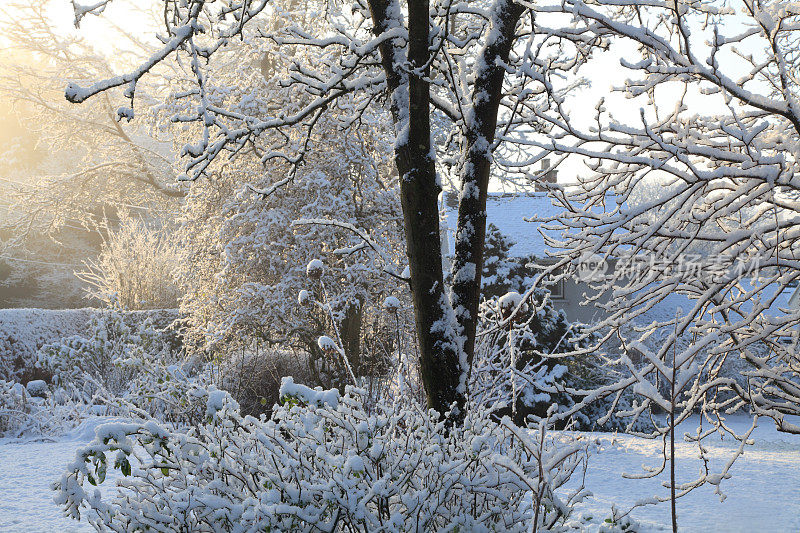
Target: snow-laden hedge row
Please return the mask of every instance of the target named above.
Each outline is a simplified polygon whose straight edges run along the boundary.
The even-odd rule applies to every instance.
[[[497,422],[486,409],[471,409],[462,427],[448,431],[436,416],[407,401],[381,401],[371,409],[365,407],[365,391],[349,388],[344,397],[334,390],[309,389],[286,378],[281,389],[282,403],[269,419],[240,416],[237,403],[223,390],[197,389],[192,395],[206,397],[205,423],[178,432],[155,422],[116,423],[98,427],[95,440],[77,453],[76,459],[53,488],[58,492],[56,499],[67,515],[78,518],[83,514],[99,531],[385,531],[560,531],[568,529],[573,505],[587,494],[578,481],[568,491],[563,484],[586,465],[587,445],[568,435],[524,430],[513,425],[507,417]],[[101,485],[109,468],[119,469],[124,477],[108,499],[86,484]]]
[[[70,336],[87,334],[91,319],[105,311],[98,309],[85,308],[64,310],[29,309],[0,309],[0,379],[25,382],[31,379],[47,377],[36,370],[37,353],[42,346],[57,342]],[[126,323],[132,328],[149,318],[152,324],[161,329],[166,328],[179,317],[177,310],[135,311],[124,313]],[[176,335],[170,342],[181,342]]]

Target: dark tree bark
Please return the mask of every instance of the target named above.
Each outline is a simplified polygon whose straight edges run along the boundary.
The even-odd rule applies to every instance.
[[[410,73],[402,72],[402,65],[395,64],[395,45],[387,41],[381,48],[382,62],[392,96],[392,114],[400,135],[395,150],[395,161],[401,180],[401,197],[415,317],[415,324],[420,353],[421,374],[426,393],[428,406],[442,413],[448,412],[453,404],[457,405],[456,418],[463,414],[465,395],[460,383],[462,372],[459,339],[454,328],[443,277],[438,204],[438,196],[441,190],[437,182],[431,140],[429,82],[425,79],[429,73],[429,0],[410,0],[408,4],[408,34],[407,57]],[[391,0],[371,0],[370,4],[376,34],[381,34],[395,24],[401,24],[399,5]]]
[[[472,99],[472,112],[467,125],[467,138],[461,175],[462,191],[459,202],[453,271],[453,307],[460,310],[458,319],[463,328],[464,348],[467,359],[467,364],[471,366],[474,353],[484,255],[486,224],[486,202],[492,163],[491,147],[494,142],[505,71],[502,65],[508,61],[516,26],[525,8],[511,0],[499,0],[493,7],[493,19],[476,77]]]
[[[392,115],[400,133],[395,158],[400,177],[406,240],[411,276],[417,338],[419,343],[421,371],[429,406],[444,414],[454,403],[458,408],[454,417],[461,418],[465,401],[466,372],[474,353],[486,221],[485,206],[491,166],[490,146],[494,139],[505,71],[500,63],[508,60],[516,25],[525,8],[509,0],[498,0],[492,11],[494,19],[484,48],[474,90],[472,113],[469,117],[467,141],[462,176],[464,192],[459,207],[453,304],[449,301],[443,279],[438,204],[439,187],[433,157],[430,122],[431,109],[428,62],[430,58],[429,0],[409,0],[408,5],[408,33],[407,58],[410,71],[407,75],[396,62],[396,47],[388,40],[380,48],[383,67],[392,96]],[[400,6],[391,0],[371,0],[370,4],[376,36],[403,22],[394,18]],[[408,98],[409,117],[404,116],[404,98]],[[459,308],[458,317],[452,311]]]

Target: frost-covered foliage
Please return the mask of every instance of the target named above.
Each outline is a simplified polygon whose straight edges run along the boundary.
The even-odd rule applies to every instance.
[[[44,346],[39,353],[39,365],[51,373],[54,386],[61,396],[90,405],[95,404],[107,406],[112,412],[146,418],[155,417],[162,421],[181,424],[192,423],[198,419],[197,402],[193,400],[193,390],[210,378],[193,368],[192,362],[184,361],[182,351],[169,343],[169,333],[154,326],[148,319],[132,327],[126,324],[123,313],[110,310],[92,317],[88,335],[75,335]]]
[[[57,501],[70,517],[86,517],[98,530],[127,531],[142,529],[157,531],[519,531],[563,531],[573,505],[587,493],[577,484],[570,490],[563,486],[573,473],[586,465],[586,447],[568,436],[522,431],[505,419],[495,422],[482,410],[470,411],[462,430],[447,432],[437,415],[406,401],[382,402],[371,415],[364,407],[364,391],[349,389],[343,396],[333,390],[310,389],[286,379],[282,387],[282,402],[270,420],[239,416],[237,404],[223,391],[207,390],[206,422],[185,432],[175,432],[153,423],[99,426],[96,439],[81,451],[55,486]],[[104,497],[84,484],[102,484],[110,467],[123,473],[117,491]]]
[[[386,121],[374,113],[365,113],[359,127],[345,125],[344,110],[320,116],[312,133],[301,132],[285,141],[309,146],[301,167],[279,158],[264,159],[243,154],[211,178],[194,184],[183,211],[181,234],[186,247],[180,271],[181,284],[186,293],[181,309],[188,314],[192,344],[211,353],[223,353],[256,340],[306,350],[316,366],[325,362],[316,342],[320,334],[332,330],[331,320],[336,320],[346,350],[357,372],[367,371],[375,363],[361,359],[378,350],[360,349],[386,328],[379,308],[385,297],[397,288],[396,273],[402,270],[401,217],[399,210],[396,173],[391,168],[389,137]],[[289,112],[304,102],[299,92],[291,98],[278,94],[277,79],[263,79],[253,64],[244,69],[254,79],[251,91],[260,98],[240,103],[250,112],[268,114],[277,101]],[[324,275],[311,275],[306,268],[313,259],[324,265]],[[243,51],[254,55],[265,51],[243,46]],[[223,71],[217,75],[226,79],[234,74]]]
[[[87,284],[89,295],[108,306],[117,307],[127,310],[160,309],[177,308],[180,294],[174,275],[180,258],[178,244],[173,237],[174,229],[168,223],[151,218],[146,221],[142,217],[126,214],[121,217],[118,227],[106,227],[102,230],[106,234],[98,259],[85,262],[87,269],[75,274]]]

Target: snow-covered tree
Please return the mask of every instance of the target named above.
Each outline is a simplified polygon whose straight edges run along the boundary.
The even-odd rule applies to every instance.
[[[18,191],[13,199],[35,213],[30,231],[51,232],[68,220],[82,221],[99,208],[115,205],[148,205],[184,196],[185,191],[174,179],[168,136],[158,137],[159,130],[150,127],[152,122],[132,124],[123,121],[117,112],[124,99],[110,93],[87,106],[71,106],[60,97],[64,87],[70,80],[87,80],[110,75],[115,69],[136,63],[152,51],[147,44],[121,27],[108,31],[126,45],[125,53],[110,57],[95,48],[98,43],[58,30],[49,15],[55,1],[48,0],[41,2],[16,2],[9,5],[0,17],[0,27],[10,46],[0,65],[0,95],[16,109],[18,119],[25,130],[16,141],[36,147],[35,161],[15,175],[13,166],[6,167],[6,177],[27,186]]]
[[[96,224],[106,218],[115,221],[118,209],[125,207],[161,213],[174,211],[184,193],[183,187],[175,182],[169,146],[147,123],[129,124],[118,120],[117,108],[125,101],[113,95],[98,99],[96,105],[80,108],[63,101],[63,89],[68,80],[108,76],[117,66],[133,64],[150,51],[145,43],[119,29],[114,35],[129,46],[126,52],[110,57],[94,48],[97,43],[62,31],[51,16],[57,2],[49,0],[41,2],[12,2],[4,4],[0,19],[0,29],[8,45],[0,63],[0,97],[8,108],[9,118],[21,126],[2,148],[3,213],[0,217],[0,254],[7,256],[14,276],[36,283],[50,292],[60,292],[60,305],[76,303],[67,301],[67,293],[76,292],[80,303],[80,285],[71,274],[85,257],[96,255],[100,240],[96,234]]]
[[[576,50],[563,48],[546,33],[539,32],[529,6],[509,0],[498,0],[471,4],[422,0],[373,0],[349,4],[327,3],[318,19],[294,17],[295,3],[240,1],[235,2],[163,0],[165,25],[161,49],[132,71],[90,84],[74,83],[67,88],[67,99],[77,103],[119,86],[134,103],[125,110],[132,115],[139,82],[168,57],[177,57],[192,69],[195,83],[174,96],[185,105],[185,112],[175,115],[175,121],[199,124],[203,130],[197,142],[185,146],[186,179],[207,175],[213,162],[252,146],[269,130],[312,130],[323,113],[336,106],[346,109],[353,124],[377,101],[387,102],[394,125],[394,162],[400,176],[401,199],[422,374],[430,406],[443,413],[465,401],[467,370],[473,357],[480,295],[488,183],[493,171],[512,177],[544,156],[520,156],[525,141],[519,133],[540,129],[534,110],[546,92],[540,70],[564,71],[586,59],[595,41],[589,39]],[[234,40],[263,40],[277,44],[276,57],[287,59],[291,67],[283,85],[288,91],[300,86],[306,95],[294,109],[273,111],[268,117],[229,111],[230,103],[250,97],[246,83],[223,87],[209,76],[206,66],[223,57]],[[444,168],[459,181],[460,195],[452,290],[445,288],[439,232],[438,197],[441,189],[432,137],[433,124],[448,134],[442,145],[450,155],[441,159]],[[269,144],[261,153],[300,165],[309,148],[302,143]],[[87,15],[101,13],[114,0],[103,0],[75,10],[77,23]],[[324,52],[314,64],[290,59],[292,53],[313,47]],[[274,179],[265,192],[292,181],[292,174]],[[283,16],[282,23],[267,25],[258,20]],[[228,101],[213,99],[218,93],[230,96]]]
[[[402,278],[395,273],[403,269],[400,209],[398,205],[397,175],[392,169],[389,124],[384,113],[373,111],[362,113],[359,125],[347,125],[348,114],[337,108],[319,117],[312,132],[290,131],[291,139],[270,130],[258,141],[259,145],[279,142],[300,143],[307,147],[301,166],[279,158],[264,158],[257,149],[243,153],[207,178],[194,184],[183,211],[181,237],[187,249],[179,276],[187,293],[182,306],[188,317],[194,342],[211,353],[228,352],[233,344],[244,345],[254,340],[287,349],[294,346],[309,355],[312,374],[322,383],[331,384],[329,371],[340,363],[317,344],[321,334],[336,335],[356,374],[369,373],[374,361],[362,358],[361,340],[385,320],[373,320],[374,315],[385,315],[380,307],[388,293],[402,293]],[[278,107],[289,111],[306,97],[302,88],[285,93],[279,83],[287,69],[274,57],[266,74],[260,61],[243,65],[219,65],[209,73],[218,82],[230,85],[249,75],[248,100],[231,103],[231,109],[266,117]],[[255,43],[240,44],[236,54],[257,58],[271,52]],[[292,186],[269,188],[284,176],[291,176]],[[321,275],[306,270],[311,261],[320,261]],[[332,383],[349,382],[345,373]]]
[[[175,182],[168,136],[150,128],[151,121],[130,124],[119,120],[117,109],[125,100],[110,94],[84,107],[72,106],[63,100],[63,89],[68,80],[106,77],[122,65],[132,65],[150,52],[147,43],[120,29],[107,31],[128,46],[125,52],[111,57],[95,48],[96,42],[62,31],[52,17],[55,0],[36,2],[7,2],[0,13],[0,29],[7,44],[0,65],[0,95],[12,123],[19,122],[19,128],[4,128],[5,135],[15,132],[2,147],[0,238],[0,255],[5,257],[10,269],[6,292],[13,297],[14,285],[23,289],[20,297],[7,300],[4,305],[79,306],[83,298],[82,285],[72,274],[84,258],[96,256],[101,242],[96,230],[107,219],[114,224],[119,208],[130,208],[142,213],[163,215],[174,211],[184,194],[184,187]]]
[[[556,269],[594,255],[616,264],[596,285],[611,298],[604,306],[608,317],[594,328],[607,340],[617,336],[624,346],[619,363],[630,368],[615,390],[634,385],[644,398],[635,414],[654,408],[672,412],[678,422],[697,409],[710,413],[718,426],[718,412],[747,407],[754,415],[771,417],[781,431],[800,432],[785,416],[800,414],[800,381],[796,334],[800,312],[788,306],[786,295],[800,277],[797,200],[800,130],[800,57],[797,52],[800,6],[795,2],[772,1],[651,3],[632,0],[612,3],[568,1],[560,8],[574,16],[572,26],[553,32],[566,40],[608,39],[617,50],[628,51],[619,62],[629,79],[616,91],[642,109],[634,116],[621,113],[611,97],[598,103],[591,125],[584,127],[558,104],[537,114],[552,127],[550,137],[532,144],[589,158],[592,172],[560,197],[568,211],[551,225],[561,231],[553,237],[566,248]],[[684,297],[683,305],[658,321],[630,328],[640,317],[673,293]],[[723,369],[743,360],[742,379],[734,379]],[[668,391],[652,385],[666,382]]]
[[[484,298],[500,297],[511,291],[524,292],[526,288],[526,279],[530,273],[526,266],[530,258],[520,258],[512,257],[508,254],[515,243],[496,226],[490,223],[487,227],[484,255],[485,257],[482,276],[482,294]]]
[[[401,194],[422,371],[431,406],[442,412],[464,399],[466,371],[473,356],[483,262],[486,194],[491,173],[534,177],[530,146],[597,159],[596,174],[560,196],[569,213],[561,219],[570,250],[552,270],[574,262],[588,253],[614,256],[624,249],[668,265],[692,242],[702,241],[728,273],[733,266],[757,264],[768,277],[761,281],[735,272],[712,281],[666,268],[641,269],[642,276],[622,277],[629,269],[617,268],[619,290],[607,310],[612,332],[668,293],[683,291],[695,296],[689,315],[679,319],[675,337],[700,330],[699,346],[716,343],[703,369],[727,354],[742,354],[754,367],[754,390],[716,381],[788,428],[781,415],[796,412],[797,389],[792,352],[779,342],[800,319],[793,311],[770,321],[763,312],[797,275],[791,231],[798,117],[795,42],[796,7],[793,3],[747,1],[735,8],[721,2],[654,4],[638,1],[525,5],[505,0],[470,6],[445,2],[376,0],[326,11],[332,30],[315,32],[288,21],[267,32],[255,20],[263,14],[268,2],[165,2],[167,28],[162,49],[134,71],[84,87],[75,83],[66,90],[68,99],[77,102],[122,85],[133,100],[138,81],[170,55],[190,59],[196,84],[177,96],[187,107],[175,120],[200,124],[200,141],[185,147],[187,178],[203,176],[220,154],[234,154],[269,130],[291,128],[312,129],[322,114],[346,95],[353,122],[377,99],[387,95],[395,128],[395,163],[401,177]],[[314,64],[293,60],[284,87],[302,89],[308,96],[296,109],[262,118],[231,112],[208,95],[232,92],[206,77],[205,59],[224,55],[233,34],[248,40],[266,37],[285,52],[315,47],[329,53]],[[563,82],[564,71],[576,71],[596,48],[619,42],[632,77],[620,90],[642,104],[641,117],[625,123],[599,102],[593,123],[585,127],[571,115],[565,98],[580,81]],[[443,167],[458,177],[461,190],[451,294],[443,286],[437,200],[439,188],[431,124],[451,124]],[[670,179],[663,196],[633,207],[628,198],[655,170]],[[300,164],[308,147],[301,143],[285,143],[264,152]],[[656,95],[678,86],[676,105],[667,109]],[[99,13],[111,0],[77,10],[77,18]],[[696,346],[677,358],[679,368],[689,368]],[[652,357],[664,361],[675,343],[666,341]],[[767,342],[770,356],[754,355],[749,347]],[[291,182],[290,176],[273,181],[275,186]],[[643,55],[637,62],[627,57],[638,50]],[[644,373],[660,373],[655,362]],[[608,204],[608,192],[616,192],[616,201]]]

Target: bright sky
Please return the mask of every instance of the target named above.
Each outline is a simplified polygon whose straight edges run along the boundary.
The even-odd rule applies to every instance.
[[[156,29],[155,14],[151,8],[156,4],[156,0],[115,0],[102,16],[85,16],[78,31],[75,27],[72,3],[68,0],[32,0],[38,2],[45,2],[48,6],[47,13],[55,31],[67,35],[79,35],[99,50],[112,56],[119,47],[130,47],[125,38],[120,38],[120,32],[113,24],[122,24],[124,30],[143,40],[153,42]],[[21,0],[0,0],[0,11],[4,18],[13,17]],[[8,43],[0,34],[0,40],[4,45],[13,47],[13,43]],[[79,3],[89,4],[92,0],[78,0]]]
[[[611,87],[621,85],[632,73],[619,65],[619,58],[623,56],[634,59],[638,58],[638,53],[632,46],[614,46],[611,51],[599,54],[581,73],[591,81],[591,87],[578,92],[570,100],[571,117],[577,124],[588,125],[594,114],[594,107],[601,97],[606,97],[606,106],[617,120],[638,125],[640,109],[647,108],[645,97],[631,101],[616,93],[611,93]],[[154,42],[158,13],[149,10],[161,0],[115,0],[101,17],[90,16],[84,17],[79,34],[111,58],[130,47],[130,42],[121,36],[112,23],[118,23],[135,38],[150,42]],[[70,0],[49,0],[49,16],[58,31],[68,34],[75,34],[72,6]],[[698,94],[690,94],[686,101],[691,107],[706,113],[712,112],[722,104],[720,97],[705,97]],[[563,164],[559,172],[561,180],[572,180],[576,175],[586,172],[583,163],[577,159]],[[676,102],[680,92],[677,85],[674,91],[667,87],[659,90],[659,104],[670,108]],[[0,11],[13,17],[14,5],[21,0],[0,0]],[[721,60],[732,70],[740,69],[735,58],[722,56]],[[721,30],[728,35],[741,31],[742,27],[728,25]],[[90,4],[95,0],[76,0],[83,4]],[[702,36],[695,34],[696,42],[702,43]],[[703,57],[703,50],[695,51]]]

